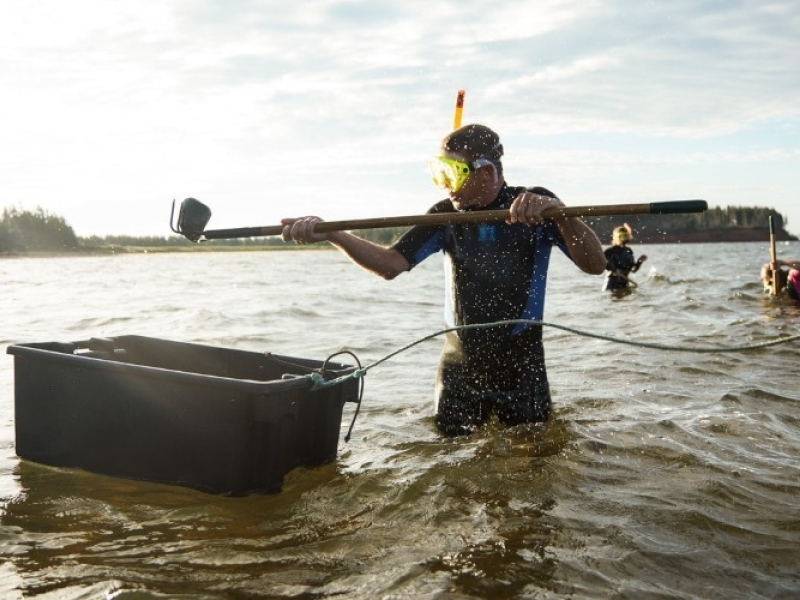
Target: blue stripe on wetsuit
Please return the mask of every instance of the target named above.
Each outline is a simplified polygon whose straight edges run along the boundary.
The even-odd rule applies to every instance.
[[[542,227],[537,227],[534,260],[530,281],[528,299],[522,312],[519,316],[520,319],[537,320],[543,320],[546,286],[551,247],[550,243],[545,243],[542,238],[546,235]],[[517,335],[530,325],[519,324],[512,330],[512,335]],[[552,240],[566,252],[559,239]]]
[[[440,230],[431,237],[418,249],[414,253],[409,262],[411,269],[433,254],[442,250],[443,246],[443,233]]]

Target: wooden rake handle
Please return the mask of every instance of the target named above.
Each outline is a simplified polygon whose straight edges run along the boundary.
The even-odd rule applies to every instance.
[[[502,209],[416,215],[372,218],[340,221],[323,221],[316,224],[315,231],[322,233],[336,231],[398,227],[421,225],[445,225],[459,223],[474,223],[504,221],[509,218],[509,209]],[[652,203],[565,207],[556,209],[548,209],[542,215],[546,218],[608,216],[643,214],[666,214],[702,212],[707,210],[707,202],[703,200],[679,200]],[[205,240],[272,236],[281,235],[284,225],[269,226],[211,230],[203,231],[202,236]]]

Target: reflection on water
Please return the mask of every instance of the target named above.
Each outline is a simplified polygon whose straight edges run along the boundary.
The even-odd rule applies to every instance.
[[[340,581],[361,572],[364,564],[373,564],[366,577],[402,589],[423,571],[451,587],[476,596],[507,597],[531,584],[547,587],[555,564],[547,549],[558,525],[545,517],[555,504],[553,485],[563,479],[557,462],[570,437],[564,423],[556,421],[543,426],[521,427],[504,435],[496,426],[470,440],[430,440],[398,447],[384,469],[347,474],[333,464],[310,470],[299,469],[290,474],[281,495],[240,498],[213,496],[182,488],[116,479],[21,461],[14,470],[22,492],[5,505],[4,530],[17,533],[17,540],[3,548],[31,594],[60,588],[65,566],[80,565],[70,578],[82,584],[115,580],[152,587],[168,594],[186,591],[180,574],[192,572],[215,590],[280,590],[300,577],[329,593],[352,591]],[[410,555],[425,546],[428,558],[417,562]],[[442,537],[442,526],[451,532]]]
[[[0,596],[12,598],[59,592],[59,598],[127,597],[134,598],[326,597],[681,597],[758,598],[791,597],[800,592],[798,537],[800,518],[800,398],[796,378],[800,346],[796,343],[738,353],[665,352],[609,342],[545,327],[545,346],[555,409],[549,423],[506,428],[495,422],[469,438],[441,439],[432,422],[432,390],[441,339],[427,340],[368,372],[362,409],[350,442],[341,441],[335,463],[288,473],[281,494],[226,498],[179,487],[111,478],[20,461],[14,454],[12,357],[0,370]],[[4,292],[0,313],[3,344],[134,334],[320,359],[345,348],[369,364],[442,327],[441,266],[433,259],[418,272],[387,283],[359,271],[334,251],[0,260]],[[754,344],[798,333],[800,308],[764,298],[757,276],[767,244],[648,246],[648,273],[639,273],[636,290],[621,297],[602,293],[602,279],[582,275],[561,257],[554,257],[545,320],[629,341],[663,344],[683,349]],[[341,426],[342,438],[355,408],[347,404]],[[800,243],[780,251],[800,256]]]
[[[204,494],[179,487],[128,481],[20,461],[14,470],[22,492],[6,504],[3,525],[14,542],[6,546],[7,554],[31,594],[60,588],[63,567],[53,571],[53,562],[77,565],[69,579],[87,586],[98,581],[122,581],[169,594],[186,591],[180,573],[191,573],[202,581],[228,581],[211,587],[217,592],[293,589],[299,578],[326,593],[350,593],[360,585],[400,590],[420,585],[416,579],[433,577],[440,585],[479,597],[511,597],[529,586],[550,588],[555,561],[548,549],[560,526],[546,515],[556,504],[553,486],[564,484],[559,463],[570,437],[566,425],[556,420],[545,425],[520,427],[503,433],[496,424],[472,439],[424,441],[401,445],[386,463],[395,465],[390,480],[385,469],[346,473],[334,463],[314,470],[298,469],[289,475],[281,495],[229,498]],[[429,555],[423,562],[410,559],[422,546]]]

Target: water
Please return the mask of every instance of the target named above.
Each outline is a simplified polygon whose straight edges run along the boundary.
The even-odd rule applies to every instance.
[[[618,344],[546,327],[545,344],[555,409],[548,424],[505,429],[495,423],[470,438],[442,439],[432,423],[432,389],[441,338],[424,342],[369,371],[362,411],[349,444],[341,440],[335,464],[291,471],[280,494],[228,499],[178,487],[117,479],[21,461],[14,453],[12,356],[5,355],[0,377],[0,597],[90,598],[405,597],[490,598],[786,598],[800,595],[800,395],[797,378],[799,343],[737,353],[670,352]],[[135,334],[318,359],[349,348],[367,365],[442,327],[442,264],[434,257],[414,273],[387,283],[354,267],[337,252],[167,254],[72,258],[0,259],[0,341],[4,344]],[[553,258],[545,320],[584,331],[685,348],[755,344],[798,332],[800,309],[763,298],[757,275],[769,252],[765,244],[661,245],[633,248],[648,253],[635,294],[618,298],[601,292],[601,278],[584,275],[559,255]],[[779,245],[780,255],[800,257],[800,243]],[[354,408],[348,403],[341,425],[344,435]]]

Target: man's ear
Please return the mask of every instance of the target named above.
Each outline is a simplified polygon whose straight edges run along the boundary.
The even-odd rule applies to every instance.
[[[493,186],[498,180],[498,174],[496,166],[493,164],[480,167],[479,172],[481,173],[482,181],[485,185]]]

